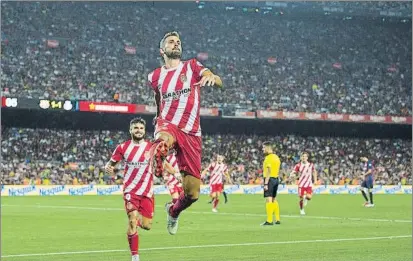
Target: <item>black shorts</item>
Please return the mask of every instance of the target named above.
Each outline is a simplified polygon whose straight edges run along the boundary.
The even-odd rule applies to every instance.
[[[279,179],[278,177],[276,178],[271,177],[269,180],[268,186],[268,190],[264,190],[264,198],[271,197],[275,198],[277,195],[278,187],[279,183]]]
[[[364,180],[361,185],[362,188],[373,189],[374,186],[373,181],[372,179],[366,179],[368,180]]]

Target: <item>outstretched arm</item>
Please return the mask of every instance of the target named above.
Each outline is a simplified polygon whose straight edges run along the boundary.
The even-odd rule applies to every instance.
[[[195,85],[206,86],[215,86],[221,88],[223,87],[223,83],[221,79],[218,75],[213,74],[210,70],[207,70],[202,73],[202,77],[200,81],[195,84]]]
[[[207,168],[208,169],[204,169],[201,174],[201,178],[204,178],[207,174],[209,169]]]
[[[317,184],[317,172],[315,169],[313,172],[314,184]]]
[[[230,175],[228,171],[227,170],[224,174],[228,182],[228,183],[232,185],[233,183],[231,179]]]
[[[175,170],[169,162],[165,161],[164,165],[165,169],[168,173],[173,175],[175,174]]]
[[[117,161],[113,161],[112,159],[108,161],[105,166],[105,171],[107,174],[114,175],[114,171],[115,167],[119,162]]]

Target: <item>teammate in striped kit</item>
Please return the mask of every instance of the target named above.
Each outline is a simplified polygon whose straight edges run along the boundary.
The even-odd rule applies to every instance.
[[[149,168],[149,151],[152,145],[151,142],[144,140],[146,123],[142,118],[136,118],[130,121],[130,129],[131,139],[117,146],[105,168],[106,173],[114,176],[114,168],[119,162],[123,160],[125,165],[124,169],[123,192],[124,204],[129,221],[128,226],[127,233],[129,245],[132,257],[132,261],[139,261],[139,239],[137,227],[147,230],[151,229],[154,210],[153,185],[153,176]]]
[[[209,171],[210,175],[210,181],[209,179],[211,192],[210,195],[211,197],[213,202],[213,206],[212,211],[214,212],[218,212],[217,208],[219,201],[219,197],[222,192],[223,192],[224,180],[224,176],[229,182],[230,180],[228,171],[228,167],[224,162],[223,164],[224,158],[225,157],[221,155],[217,155],[217,159],[216,162],[214,162],[210,163],[208,167],[202,172],[202,177],[204,177]]]
[[[219,76],[215,75],[195,59],[181,61],[182,50],[181,39],[177,32],[166,33],[160,42],[159,50],[165,65],[156,69],[148,75],[148,81],[155,94],[155,100],[157,107],[155,134],[155,140],[150,152],[151,171],[159,178],[163,173],[164,161],[170,148],[174,147],[179,167],[182,174],[184,191],[175,204],[167,203],[165,207],[167,214],[167,230],[172,235],[177,234],[178,224],[178,218],[181,212],[198,200],[200,191],[201,160],[202,146],[200,119],[200,101],[201,86],[213,86],[222,87],[222,82]]]
[[[293,175],[299,173],[300,175],[298,182],[298,194],[300,199],[299,203],[300,209],[300,214],[305,215],[304,207],[306,206],[308,201],[312,199],[312,187],[313,183],[312,178],[314,178],[314,182],[317,182],[317,174],[313,163],[310,163],[308,160],[309,156],[307,152],[303,152],[301,155],[301,162],[295,165],[293,172],[290,174]]]
[[[181,177],[178,166],[176,157],[174,154],[170,154],[166,159],[165,164],[165,169],[163,177],[170,194],[172,198],[172,203],[176,203],[179,198],[180,195],[183,191],[182,183],[180,181]]]

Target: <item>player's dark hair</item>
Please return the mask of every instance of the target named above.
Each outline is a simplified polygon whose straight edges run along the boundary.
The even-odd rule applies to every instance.
[[[272,150],[273,147],[270,141],[266,141],[262,143],[263,146],[270,147]]]
[[[168,32],[164,35],[159,44],[159,48],[162,49],[164,48],[166,38],[170,37],[171,36],[175,36],[179,38],[180,38],[180,37],[179,33],[175,31],[170,31],[172,32]],[[163,55],[161,55],[161,65],[164,65],[165,63],[165,61]]]
[[[180,36],[178,32],[174,31],[170,32],[167,32],[163,37],[160,42],[159,48],[162,49],[163,49],[163,46],[164,48],[166,38],[167,38],[171,36],[175,36],[179,38],[180,38]]]
[[[142,125],[146,126],[146,121],[140,117],[136,117],[138,118],[133,118],[130,122],[130,126],[137,123],[144,124]]]

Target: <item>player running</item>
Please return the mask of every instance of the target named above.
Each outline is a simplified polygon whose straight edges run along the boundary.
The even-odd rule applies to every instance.
[[[182,183],[180,182],[181,176],[177,162],[177,160],[174,154],[170,154],[166,159],[165,162],[165,170],[163,176],[163,177],[172,199],[172,203],[176,203],[179,198],[180,195],[183,191]]]
[[[266,222],[265,222],[260,225],[264,226],[273,225],[273,213],[275,216],[276,221],[275,224],[280,224],[280,211],[278,202],[276,198],[278,189],[279,181],[279,171],[281,163],[279,158],[273,151],[272,146],[270,142],[265,142],[262,144],[262,148],[265,158],[263,164],[264,190],[264,197],[266,200],[266,208],[267,218]]]
[[[155,99],[157,107],[155,134],[156,139],[151,149],[150,158],[151,169],[156,176],[161,176],[163,172],[163,162],[171,148],[175,148],[178,165],[182,174],[184,191],[175,204],[167,203],[165,207],[167,214],[167,230],[172,235],[177,234],[179,214],[198,200],[200,191],[201,158],[202,150],[202,143],[200,121],[200,94],[202,86],[213,86],[222,87],[222,82],[219,76],[215,75],[195,59],[181,62],[182,49],[181,40],[178,32],[168,32],[160,42],[160,52],[165,65],[156,69],[148,75],[148,80],[155,94]]]
[[[202,179],[209,171],[210,177],[209,181],[210,183],[210,188],[211,192],[210,195],[212,199],[213,203],[213,206],[212,211],[216,213],[217,212],[217,207],[219,203],[219,197],[222,192],[223,192],[224,184],[224,176],[230,183],[230,179],[228,171],[228,166],[223,162],[225,157],[221,155],[217,155],[217,157],[216,162],[214,162],[210,163],[208,167],[202,172]]]
[[[151,229],[154,210],[153,187],[153,176],[149,169],[149,151],[152,145],[149,141],[144,140],[146,123],[142,118],[135,118],[130,121],[130,131],[131,139],[117,146],[105,167],[105,172],[113,176],[115,166],[123,159],[125,166],[124,170],[123,191],[123,196],[125,208],[129,220],[127,232],[127,236],[132,257],[132,261],[139,261],[139,239],[137,227],[147,230]]]
[[[361,157],[360,159],[363,163],[364,161],[363,171],[363,175],[362,179],[363,181],[360,188],[363,196],[365,200],[364,206],[367,207],[374,207],[373,198],[373,192],[372,192],[374,184],[374,176],[373,178],[374,172],[374,168],[373,161],[368,159],[367,157]],[[370,199],[370,201],[368,198],[366,194],[368,191]]]
[[[315,182],[317,182],[317,174],[315,169],[314,164],[308,161],[309,156],[307,152],[303,152],[300,158],[301,162],[295,165],[294,169],[290,175],[294,175],[299,173],[300,175],[298,182],[298,193],[300,201],[299,200],[300,214],[305,215],[304,207],[307,205],[308,201],[312,199],[312,195],[313,177]]]

